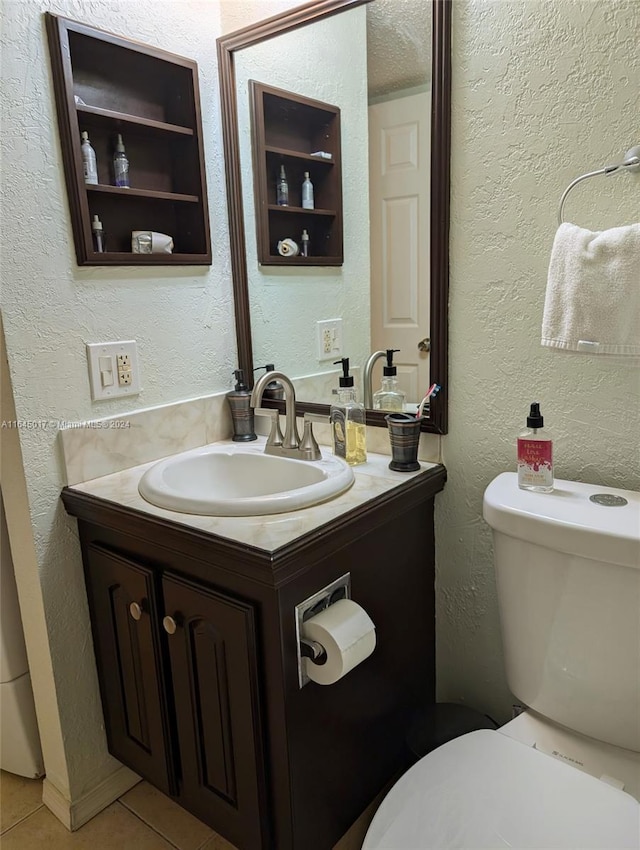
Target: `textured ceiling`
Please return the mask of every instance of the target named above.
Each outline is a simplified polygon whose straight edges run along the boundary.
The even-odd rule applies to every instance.
[[[369,97],[374,97],[424,84],[430,81],[431,65],[431,0],[372,0],[366,5],[367,23],[368,78]],[[227,33],[300,5],[303,0],[221,0],[220,9],[222,32]]]
[[[425,84],[430,79],[431,65],[431,3],[427,0],[374,0],[367,5],[367,33],[369,97],[379,96],[390,92]]]

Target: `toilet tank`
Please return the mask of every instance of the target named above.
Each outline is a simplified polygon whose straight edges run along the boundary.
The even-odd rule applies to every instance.
[[[552,494],[519,490],[516,473],[503,473],[491,482],[484,495],[484,518],[493,530],[495,570],[507,677],[510,689],[517,698],[532,709],[573,730],[610,744],[640,752],[640,493],[556,479]]]

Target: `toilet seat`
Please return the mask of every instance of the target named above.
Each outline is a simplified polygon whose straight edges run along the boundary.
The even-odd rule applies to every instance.
[[[494,731],[480,730],[454,739],[425,756],[398,781],[381,804],[368,831],[361,850],[442,850],[449,847],[470,850],[509,848],[520,850],[568,848],[615,850],[640,849],[640,804],[628,794],[530,747]]]

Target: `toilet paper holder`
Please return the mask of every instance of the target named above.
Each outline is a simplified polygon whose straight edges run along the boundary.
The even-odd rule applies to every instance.
[[[314,594],[295,606],[295,617],[298,679],[300,688],[304,687],[310,680],[307,675],[303,658],[307,657],[317,664],[322,664],[326,659],[326,653],[323,647],[317,642],[302,637],[302,626],[305,621],[339,600],[340,599],[351,599],[351,584],[350,573],[346,573]]]

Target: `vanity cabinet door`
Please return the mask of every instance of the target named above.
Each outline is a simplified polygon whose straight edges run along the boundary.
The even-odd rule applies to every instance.
[[[175,787],[171,765],[171,744],[168,725],[161,657],[154,576],[151,570],[91,543],[88,550],[87,589],[92,617],[93,633],[109,749],[114,756],[166,793],[174,793]]]
[[[169,574],[165,574],[162,582],[166,615],[162,624],[168,634],[181,764],[180,802],[194,814],[211,825],[238,848],[262,848],[264,838],[261,822],[264,779],[259,714],[254,607]]]

